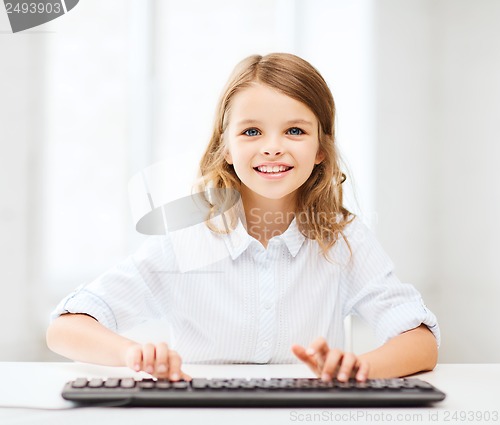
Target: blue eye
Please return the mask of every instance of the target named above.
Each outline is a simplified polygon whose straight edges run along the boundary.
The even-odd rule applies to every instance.
[[[251,137],[254,137],[260,134],[260,131],[258,129],[254,128],[251,128],[246,130],[242,133],[244,134]]]
[[[304,131],[297,127],[292,127],[286,132],[289,134],[293,136],[296,136],[304,134]]]

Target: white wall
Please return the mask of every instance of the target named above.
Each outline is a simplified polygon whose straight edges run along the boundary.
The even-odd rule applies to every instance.
[[[434,70],[435,33],[440,25],[433,12],[433,0],[377,0],[375,4],[374,25],[375,123],[375,154],[376,172],[375,209],[377,213],[377,236],[395,264],[395,272],[401,280],[415,285],[422,294],[429,308],[436,313],[439,306],[434,285],[434,260],[433,249],[435,226],[433,219],[433,205],[436,194],[432,187],[435,177],[435,145],[433,131],[435,108],[433,86]]]
[[[440,212],[436,250],[440,258],[436,271],[436,282],[441,284],[440,308],[443,331],[449,333],[445,354],[451,360],[465,358],[471,362],[500,362],[500,339],[497,334],[500,323],[500,251],[497,244],[500,239],[500,178],[499,174],[500,146],[499,128],[500,114],[500,2],[493,0],[470,1],[462,0],[443,0],[440,12],[444,19],[442,30],[442,55],[439,61],[439,88],[441,92],[440,119],[437,128],[439,148],[439,195],[437,207]]]
[[[43,83],[44,75],[44,35],[25,34],[13,40],[10,35],[0,32],[0,52],[1,56],[0,77],[0,267],[0,353],[12,352],[12,348],[20,345],[24,347],[16,354],[20,360],[30,357],[30,352],[38,343],[29,330],[33,324],[29,311],[34,301],[29,281],[32,274],[33,250],[30,241],[30,232],[34,231],[32,221],[37,206],[35,194],[37,189],[37,181],[33,177],[37,175],[36,156],[39,148],[38,137],[39,131],[43,131],[43,111],[42,102],[44,87]],[[0,29],[10,29],[6,13],[0,13]]]
[[[378,236],[397,266],[396,270],[402,279],[414,283],[423,293],[428,305],[438,316],[443,335],[440,362],[500,362],[500,340],[493,335],[500,322],[499,303],[500,271],[497,266],[499,257],[497,245],[500,235],[499,213],[500,208],[499,171],[500,148],[498,134],[500,103],[500,25],[500,2],[493,0],[380,0],[376,2],[377,72],[376,98],[377,174],[376,208],[379,214]]]
[[[78,285],[104,271],[129,252],[127,230],[131,228],[126,184],[128,179],[127,136],[127,32],[127,3],[117,0],[102,5],[98,2],[84,2],[68,14],[48,24],[17,34],[10,33],[6,14],[0,10],[0,147],[0,360],[35,360],[45,358],[49,354],[45,344],[45,332],[48,322],[48,314],[62,296]]]

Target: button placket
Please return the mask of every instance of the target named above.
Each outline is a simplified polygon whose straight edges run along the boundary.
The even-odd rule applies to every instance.
[[[268,362],[271,356],[272,342],[274,337],[275,325],[274,309],[272,308],[274,301],[275,283],[273,262],[274,254],[274,247],[268,245],[268,249],[260,254],[257,259],[259,267],[259,330],[257,343],[256,362]]]

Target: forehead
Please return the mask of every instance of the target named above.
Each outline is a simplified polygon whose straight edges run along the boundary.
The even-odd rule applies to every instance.
[[[310,121],[315,127],[318,123],[315,115],[310,108],[303,103],[273,88],[263,84],[255,83],[250,86],[243,89],[236,93],[231,100],[230,107],[230,123],[235,123],[242,120],[269,121],[281,121],[286,122],[292,120],[298,120]]]

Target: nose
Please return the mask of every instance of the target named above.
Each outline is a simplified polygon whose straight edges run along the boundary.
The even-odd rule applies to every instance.
[[[269,156],[278,156],[282,154],[281,150],[269,149],[263,151],[264,155]]]
[[[282,154],[283,152],[283,147],[278,137],[270,137],[264,144],[262,148],[262,151],[263,155],[268,156],[278,156]]]

